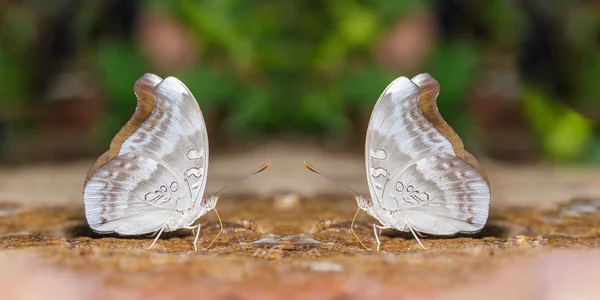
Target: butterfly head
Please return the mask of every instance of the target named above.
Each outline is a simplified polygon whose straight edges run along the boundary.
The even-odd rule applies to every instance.
[[[355,196],[355,198],[360,208],[366,211],[367,209],[373,205],[370,197],[361,195],[359,196]]]
[[[213,195],[211,196],[203,197],[201,204],[201,206],[205,207],[207,210],[211,210],[215,208],[219,197],[218,195]]]

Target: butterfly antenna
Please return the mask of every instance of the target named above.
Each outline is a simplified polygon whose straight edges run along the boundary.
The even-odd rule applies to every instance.
[[[359,212],[362,209],[358,208],[352,221],[351,226],[351,231],[355,237],[359,242],[366,250],[371,251],[371,249],[366,246],[358,236],[355,232],[354,229],[354,224]]]
[[[271,164],[269,160],[262,165],[262,166],[257,169],[238,179],[228,184],[214,193],[213,194],[213,195],[217,195],[228,188],[248,178],[265,170],[270,167]]]
[[[238,179],[228,184],[213,194],[217,195],[228,188],[248,178],[265,170],[269,167],[271,166],[270,161],[266,161],[262,166],[257,169]],[[208,250],[215,242],[219,237],[221,234],[223,230],[223,224],[221,219],[216,208],[217,207],[213,208],[213,209],[219,221],[220,229],[218,234],[217,235],[207,247],[202,250]]]
[[[335,179],[331,177],[322,171],[319,170],[315,168],[306,161],[304,161],[304,167],[311,171],[324,177],[346,188],[351,191],[356,195],[361,197],[361,194],[347,185],[338,180]]]
[[[216,207],[213,209],[219,221],[220,227],[220,228],[219,232],[209,245],[205,248],[202,250],[208,250],[215,242],[219,237],[221,234],[223,230],[223,224],[221,219],[217,211]]]

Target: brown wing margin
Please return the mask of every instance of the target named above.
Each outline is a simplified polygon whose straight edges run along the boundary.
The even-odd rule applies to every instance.
[[[489,180],[487,174],[483,168],[478,162],[477,160],[472,154],[465,150],[466,156],[466,162],[468,163],[476,169],[488,184],[489,186]]]
[[[108,150],[102,154],[96,161],[92,167],[90,169],[87,174],[85,179],[85,183],[87,183],[91,177],[92,177],[96,170],[109,161],[109,150]]]
[[[150,73],[146,73],[136,81],[134,88],[134,92],[137,98],[137,106],[135,111],[130,120],[121,129],[112,140],[110,146],[109,150],[102,154],[97,160],[88,172],[85,181],[86,184],[96,171],[96,170],[117,156],[123,143],[133,132],[139,128],[152,112],[156,103],[154,96],[154,87],[163,80],[159,77]]]
[[[436,101],[438,95],[440,90],[440,85],[433,77],[426,73],[420,74],[411,79],[420,88],[420,94],[418,104],[420,109],[428,121],[450,141],[457,156],[475,168],[489,184],[488,178],[486,173],[473,155],[465,150],[463,142],[456,132],[447,124],[439,112]]]

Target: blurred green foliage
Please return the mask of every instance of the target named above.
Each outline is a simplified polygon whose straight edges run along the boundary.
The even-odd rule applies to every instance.
[[[530,122],[534,130],[538,135],[541,140],[543,148],[548,155],[552,158],[559,161],[580,160],[586,148],[586,144],[590,142],[593,135],[593,123],[583,117],[572,109],[558,104],[542,93],[534,89],[530,88],[523,91],[524,106],[525,112],[530,118]]]
[[[381,0],[293,1],[263,0],[192,0],[171,1],[149,0],[141,2],[141,14],[150,11],[164,11],[183,25],[201,48],[200,59],[191,65],[170,70],[164,74],[156,70],[136,37],[103,35],[92,37],[97,24],[106,24],[108,20],[102,18],[104,2],[93,1],[78,5],[74,20],[69,26],[78,61],[83,57],[100,82],[109,104],[108,120],[99,127],[104,138],[109,138],[127,121],[135,107],[132,85],[143,73],[152,72],[160,76],[177,76],[189,87],[200,103],[205,115],[222,112],[224,132],[233,138],[246,138],[262,134],[281,133],[320,134],[330,137],[345,137],[352,134],[352,112],[360,112],[367,118],[381,91],[396,77],[429,72],[442,84],[438,105],[446,120],[460,133],[468,136],[475,126],[466,103],[474,82],[484,70],[485,56],[499,48],[515,54],[527,22],[523,10],[502,0],[474,1],[470,7],[473,25],[481,34],[466,33],[458,37],[434,38],[430,51],[416,70],[388,66],[377,60],[378,49],[390,28],[400,20],[415,13],[432,11],[432,1],[412,0],[395,1]],[[38,75],[36,41],[43,33],[43,21],[61,8],[30,0],[4,7],[0,25],[0,118],[14,119],[40,92],[32,87]],[[548,158],[563,161],[578,160],[583,157],[600,160],[596,150],[600,144],[593,124],[568,107],[558,103],[552,93],[527,81],[522,88],[522,110]],[[595,37],[599,34],[600,16],[579,0],[568,5],[547,7],[550,13],[568,12],[565,16],[569,69],[555,71],[572,73],[572,104],[578,107],[592,107],[600,94],[600,53]]]
[[[247,136],[259,132],[324,132],[328,134],[347,134],[350,127],[347,113],[348,109],[355,106],[363,109],[373,105],[381,91],[394,76],[390,71],[374,66],[370,55],[371,49],[387,25],[420,1],[404,1],[402,5],[390,5],[390,1],[362,1],[344,0],[322,3],[306,1],[221,1],[217,0],[197,1],[186,1],[166,3],[157,1],[149,3],[152,8],[158,6],[174,14],[188,26],[195,36],[201,39],[205,51],[203,60],[192,69],[208,73],[214,70],[226,70],[202,90],[193,90],[205,109],[219,107],[227,109],[226,129],[237,136]],[[227,94],[215,96],[220,91],[231,91]],[[349,63],[356,60],[359,64]]]

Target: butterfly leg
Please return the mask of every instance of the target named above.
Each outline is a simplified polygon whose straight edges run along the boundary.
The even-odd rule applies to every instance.
[[[377,243],[377,251],[381,250],[380,249],[380,244],[381,244],[379,239],[379,235],[381,235],[383,229],[387,229],[387,227],[378,225],[375,223],[373,223],[373,227],[374,233]],[[379,232],[377,232],[377,229],[379,229]]]
[[[379,229],[378,235],[381,235],[383,230],[389,228],[384,226],[374,224],[375,227]]]
[[[149,247],[146,249],[148,250],[152,248],[155,244],[161,235],[164,230],[166,226],[166,223],[158,232],[156,237]]]
[[[411,226],[408,226],[413,235],[419,244],[423,249],[427,249],[421,242],[418,237],[417,235]]]
[[[197,241],[198,241],[201,229],[201,224],[199,224],[195,226],[190,226],[185,228],[187,229],[191,229],[193,235],[195,235],[194,244],[194,250],[197,251]],[[195,231],[196,230],[198,231]]]
[[[197,251],[197,244],[199,237],[201,229],[201,224],[199,224],[195,227],[197,230],[197,231],[195,235],[194,244],[194,250]],[[192,232],[194,231],[192,228]]]
[[[379,237],[377,233],[377,225],[374,223],[373,225],[374,235],[376,239],[377,243],[377,251],[381,250],[380,249],[380,247],[381,241],[380,243]]]
[[[189,229],[191,230],[193,235],[197,235],[196,231],[195,231],[196,229],[200,230],[201,226],[201,224],[197,224],[199,225],[186,227],[184,228]]]

